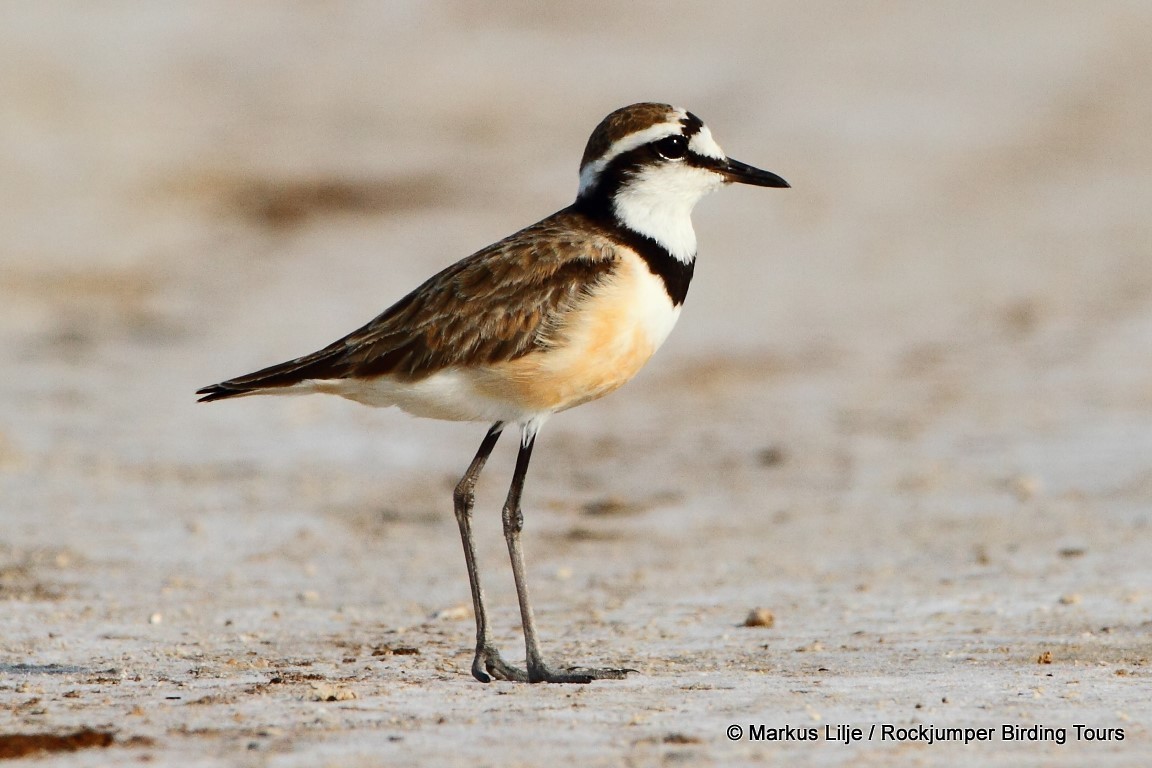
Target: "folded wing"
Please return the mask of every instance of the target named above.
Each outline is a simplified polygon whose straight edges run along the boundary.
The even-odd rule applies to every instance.
[[[548,343],[549,331],[561,326],[563,315],[575,307],[615,270],[616,258],[611,242],[572,232],[571,218],[579,215],[566,210],[468,257],[438,273],[366,325],[315,353],[200,389],[201,402],[264,392],[309,381],[388,376],[414,381],[449,367],[490,364],[516,359]]]

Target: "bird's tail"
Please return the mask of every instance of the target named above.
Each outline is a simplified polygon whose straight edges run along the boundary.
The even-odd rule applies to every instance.
[[[337,359],[343,350],[333,345],[310,355],[272,366],[197,390],[196,394],[201,396],[197,402],[206,402],[254,394],[263,394],[269,391],[292,386],[310,379],[327,378],[340,378],[342,371]]]

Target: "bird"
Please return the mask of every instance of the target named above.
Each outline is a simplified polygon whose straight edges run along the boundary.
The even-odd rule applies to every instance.
[[[698,245],[690,216],[697,201],[729,183],[780,188],[791,186],[781,176],[729,158],[697,115],[669,104],[644,102],[620,108],[607,115],[592,132],[581,159],[575,203],[443,269],[366,324],[316,352],[197,390],[201,402],[253,395],[329,393],[374,407],[396,407],[418,417],[491,424],[452,497],[462,542],[476,621],[476,644],[471,673],[480,682],[577,683],[623,678],[634,669],[550,665],[542,655],[526,580],[521,538],[524,521],[521,498],[533,449],[542,425],[554,414],[600,398],[632,379],[667,337],[679,317],[694,271]],[[518,599],[525,646],[524,668],[505,662],[494,642],[480,580],[472,528],[475,484],[506,425],[518,425],[521,442],[501,518]]]

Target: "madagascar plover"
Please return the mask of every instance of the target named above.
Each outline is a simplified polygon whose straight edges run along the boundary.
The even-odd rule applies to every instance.
[[[521,548],[521,496],[534,442],[543,423],[553,414],[607,395],[634,376],[666,338],[679,316],[693,273],[698,244],[689,215],[699,198],[729,182],[776,188],[790,186],[781,177],[728,158],[696,115],[665,104],[639,103],[612,112],[594,129],[582,157],[576,201],[568,207],[442,270],[366,325],[317,352],[198,390],[204,401],[259,394],[331,393],[375,407],[396,406],[419,417],[493,423],[455,491],[454,502],[474,604],[477,634],[472,673],[479,680],[573,683],[624,676],[630,670],[553,667],[540,654]],[[505,663],[491,639],[471,529],[475,483],[504,428],[511,422],[520,425],[520,448],[502,517],[517,592],[526,647],[526,670]]]

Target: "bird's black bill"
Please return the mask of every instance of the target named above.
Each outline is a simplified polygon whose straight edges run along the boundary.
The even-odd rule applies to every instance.
[[[746,184],[766,187],[787,188],[791,185],[777,174],[754,167],[732,159],[727,159],[720,171],[729,182]]]

